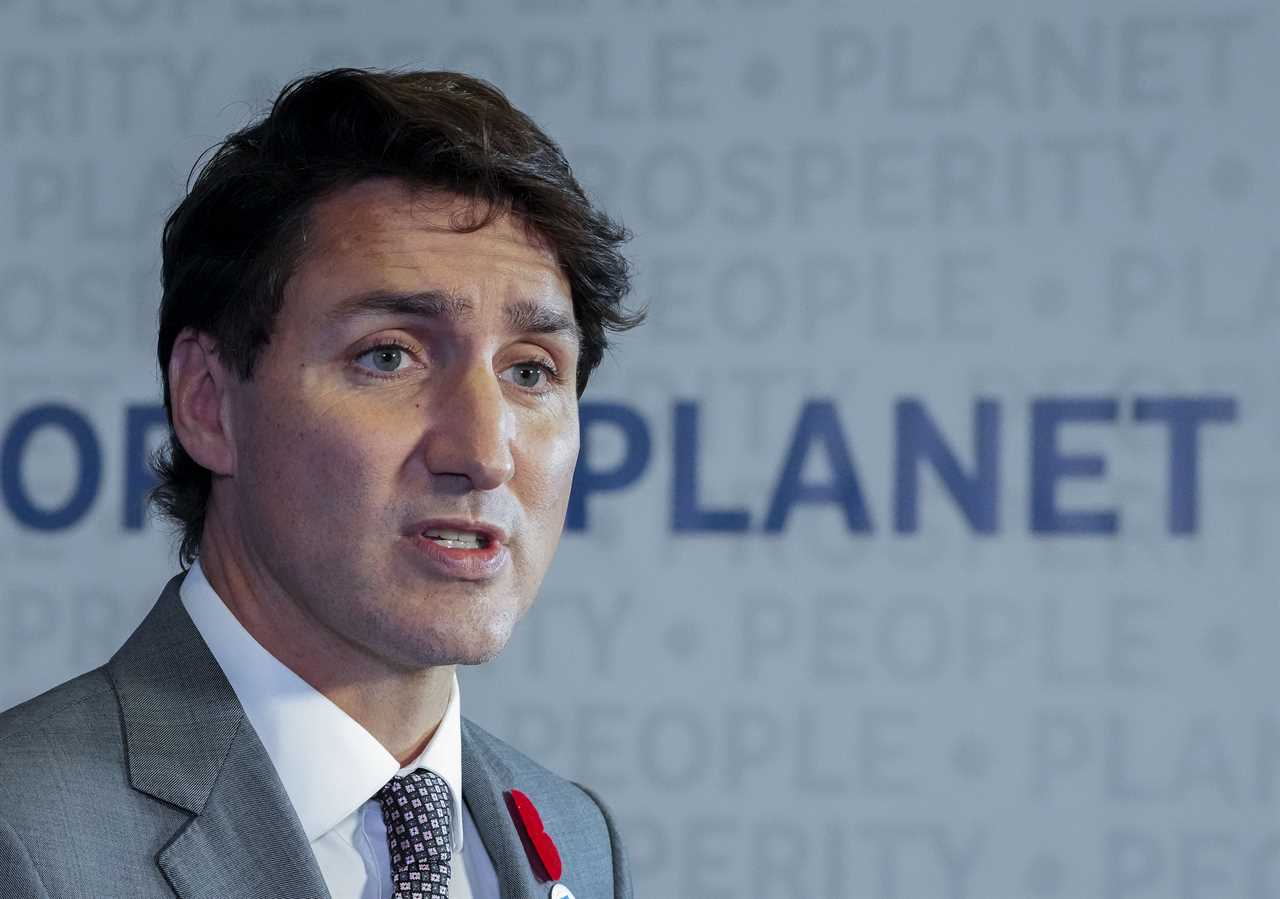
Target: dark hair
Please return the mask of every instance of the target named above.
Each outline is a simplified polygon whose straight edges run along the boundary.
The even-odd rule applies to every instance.
[[[550,246],[567,278],[582,345],[575,383],[579,397],[608,346],[605,330],[624,331],[642,322],[645,310],[626,312],[621,305],[630,285],[629,265],[618,249],[630,233],[590,203],[558,146],[492,84],[457,72],[388,72],[343,68],[302,77],[285,86],[265,118],[228,136],[213,153],[165,224],[163,235],[162,296],[159,314],[158,355],[169,425],[169,440],[150,460],[159,481],[149,500],[181,528],[180,561],[190,564],[195,558],[202,535],[212,476],[185,451],[174,432],[168,368],[175,339],[188,326],[213,337],[221,360],[243,380],[251,379],[261,348],[269,342],[286,284],[299,258],[309,211],[319,198],[368,178],[394,177],[473,200],[482,214],[450,225],[459,232],[475,231],[505,212],[511,211]]]

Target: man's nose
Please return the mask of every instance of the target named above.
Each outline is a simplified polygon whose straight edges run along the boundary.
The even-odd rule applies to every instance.
[[[442,390],[432,394],[432,407],[428,412],[431,423],[425,446],[427,467],[435,475],[461,475],[470,479],[473,489],[484,490],[499,487],[514,475],[514,460],[511,450],[515,421],[497,374],[480,366],[473,366]]]

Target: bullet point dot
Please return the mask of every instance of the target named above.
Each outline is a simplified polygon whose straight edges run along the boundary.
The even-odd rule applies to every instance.
[[[1240,637],[1237,631],[1226,625],[1219,625],[1210,628],[1204,635],[1202,647],[1206,659],[1218,668],[1224,668],[1228,667],[1237,660],[1240,654]]]
[[[702,636],[699,628],[693,621],[682,620],[673,623],[667,627],[664,637],[664,643],[669,653],[676,658],[687,659],[693,656],[700,649],[702,642]]]
[[[1031,288],[1031,302],[1032,308],[1036,315],[1043,319],[1057,318],[1065,311],[1069,301],[1067,286],[1059,276],[1048,275],[1040,278],[1034,282]]]
[[[1222,200],[1237,201],[1247,196],[1252,186],[1253,178],[1251,166],[1244,159],[1234,156],[1222,156],[1213,163],[1210,173],[1210,179],[1213,189]]]
[[[757,57],[747,63],[743,70],[742,79],[743,88],[749,94],[756,97],[763,97],[773,94],[776,90],[781,80],[781,71],[773,60],[766,57]]]
[[[969,737],[963,737],[956,741],[951,750],[951,762],[956,773],[967,779],[978,779],[984,777],[989,771],[991,767],[991,755],[989,750],[983,742],[975,738]]]
[[[247,98],[254,104],[260,104],[269,103],[279,88],[274,77],[264,72],[256,71],[248,74],[246,78],[246,86]]]
[[[1055,895],[1060,892],[1066,878],[1066,869],[1061,860],[1055,856],[1046,853],[1038,856],[1032,861],[1027,870],[1026,881],[1028,890],[1032,893],[1044,896]]]

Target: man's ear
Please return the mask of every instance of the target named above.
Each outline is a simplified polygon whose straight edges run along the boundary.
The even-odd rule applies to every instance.
[[[168,366],[169,388],[174,430],[184,449],[196,462],[216,475],[231,475],[235,473],[235,449],[231,430],[230,397],[233,375],[224,365],[218,354],[216,342],[209,335],[185,327],[175,341]]]

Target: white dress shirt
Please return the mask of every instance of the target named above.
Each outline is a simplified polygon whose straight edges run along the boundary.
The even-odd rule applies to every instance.
[[[392,894],[391,865],[384,821],[375,794],[393,776],[426,767],[445,779],[453,794],[452,860],[449,893],[451,899],[500,899],[496,872],[462,799],[461,766],[460,695],[456,674],[444,716],[430,741],[416,759],[402,769],[395,758],[361,725],[268,652],[248,633],[212,588],[197,559],[180,586],[182,603],[226,676],[273,763],[305,833],[333,899],[389,899]]]

